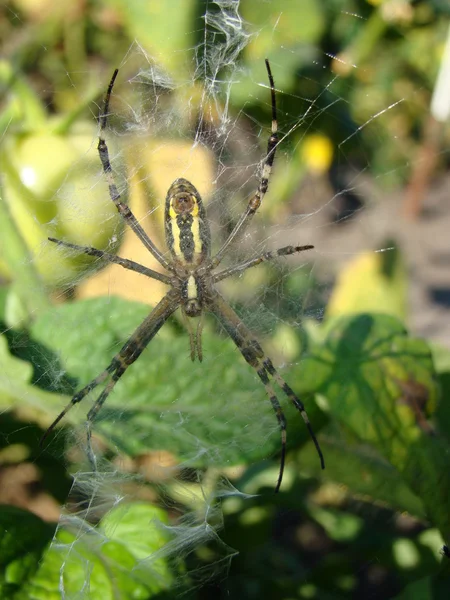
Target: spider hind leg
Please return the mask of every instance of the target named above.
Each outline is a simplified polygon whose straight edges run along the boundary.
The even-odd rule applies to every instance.
[[[255,369],[265,389],[277,417],[281,431],[281,438],[282,444],[281,453],[280,470],[275,492],[279,491],[283,476],[286,451],[286,420],[281,407],[272,387],[270,379],[273,379],[301,414],[319,455],[322,468],[324,468],[324,458],[318,442],[308,418],[304,405],[275,369],[271,360],[265,354],[262,348],[251,332],[224,299],[217,293],[211,301],[210,309],[214,313],[236,345],[247,363]]]
[[[190,320],[183,307],[181,311],[184,325],[189,336],[190,352],[190,357],[193,363],[197,357],[200,363],[203,359],[202,340],[202,335],[204,320],[204,315],[205,314],[201,313],[195,330],[195,333]]]
[[[323,454],[310,422],[304,405],[294,392],[276,370],[271,360],[266,357],[263,364],[267,372],[271,375],[283,392],[293,404],[300,413],[305,423],[311,438],[315,446],[320,459],[322,469],[325,469],[325,466]]]
[[[106,385],[104,389],[94,403],[87,416],[88,436],[88,452],[91,463],[96,464],[92,459],[92,452],[89,447],[90,433],[90,426],[117,382],[131,364],[135,362],[169,317],[179,307],[179,296],[177,290],[170,290],[144,320],[134,332],[118,353],[113,357],[110,363],[104,371],[74,395],[69,403],[52,423],[40,440],[41,447],[45,440],[61,420],[74,405],[82,401],[94,388],[103,383],[111,376],[111,380]]]
[[[276,395],[271,385],[265,368],[257,369],[257,373],[261,380],[274,410],[277,418],[281,433],[281,451],[279,475],[274,493],[278,493],[282,482],[285,467],[286,447],[287,438],[286,429],[286,418]]]
[[[113,360],[107,368],[88,384],[76,393],[48,428],[42,437],[38,445],[42,447],[46,439],[64,417],[74,406],[80,402],[93,390],[99,385],[103,383],[108,377],[112,373],[116,370],[116,365],[113,358]],[[97,403],[100,398],[95,402]],[[109,383],[106,389],[108,389]]]

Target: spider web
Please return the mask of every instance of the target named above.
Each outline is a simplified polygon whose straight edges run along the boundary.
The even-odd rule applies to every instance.
[[[393,207],[380,202],[385,186],[404,181],[408,155],[397,148],[388,124],[401,126],[402,112],[418,107],[417,90],[401,89],[387,102],[366,102],[358,112],[347,105],[360,99],[348,71],[365,74],[348,56],[314,52],[307,34],[298,46],[285,37],[289,32],[283,12],[262,26],[242,1],[205,2],[199,30],[186,30],[180,49],[150,52],[138,38],[122,59],[111,102],[107,136],[116,183],[157,247],[163,248],[163,208],[166,191],[175,178],[184,177],[196,185],[205,201],[212,229],[213,249],[218,250],[258,185],[270,127],[270,90],[263,59],[270,58],[277,94],[280,142],[268,193],[249,230],[228,255],[227,264],[290,244],[315,244],[312,252],[255,269],[220,286],[259,340],[294,390],[302,377],[301,353],[306,335],[315,336],[336,271],[352,257],[391,250],[392,223],[401,201],[392,194]],[[98,563],[119,571],[121,579],[112,584],[122,591],[134,586],[149,597],[168,587],[191,591],[211,580],[225,579],[240,548],[221,533],[224,517],[239,512],[246,502],[257,508],[258,496],[274,487],[278,470],[279,430],[261,383],[229,341],[222,338],[214,322],[204,326],[204,364],[190,363],[187,335],[179,335],[183,325],[175,318],[169,322],[108,398],[95,426],[94,446],[99,468],[94,474],[86,460],[84,426],[70,442],[70,463],[76,465],[70,499],[56,531],[50,554],[61,565],[59,590],[62,598],[94,598],[103,584]],[[33,337],[57,349],[62,362],[49,364],[48,372],[55,389],[70,396],[71,382],[63,381],[65,370],[82,386],[97,375],[164,292],[164,286],[109,264],[89,278],[79,264],[70,269],[72,254],[60,248],[57,252],[62,265],[55,276],[62,287],[76,288],[79,309],[62,307],[34,325]],[[98,162],[82,193],[71,184],[71,174],[97,153],[95,134],[89,152],[69,168],[69,174],[56,196],[68,215],[68,241],[105,248],[152,268],[157,268],[148,253],[117,218]],[[288,435],[294,446],[308,438],[298,413],[287,406]],[[392,169],[367,149],[387,136],[394,147]],[[319,463],[308,444],[298,453],[308,475],[319,476]],[[89,399],[71,412],[69,422],[81,424],[89,407]],[[340,21],[364,21],[364,15],[344,9],[339,10]],[[287,468],[283,485],[291,486],[299,460]],[[301,62],[302,82],[294,85],[292,63]],[[69,579],[81,571],[85,586],[75,591]],[[153,534],[139,543],[136,520]],[[418,312],[413,317],[417,332],[429,334]],[[330,435],[337,453],[344,451],[346,440]],[[411,248],[410,232],[399,231],[406,249]],[[362,449],[353,460],[376,460]],[[156,507],[152,513],[143,506],[149,499]],[[326,76],[318,79],[316,65],[320,64]],[[210,552],[211,560],[198,558],[202,551]],[[307,407],[314,427],[314,407]],[[97,207],[90,215],[87,207],[94,202]],[[263,11],[275,2],[260,3]],[[310,32],[321,24],[311,21]],[[175,26],[168,39],[179,34]]]

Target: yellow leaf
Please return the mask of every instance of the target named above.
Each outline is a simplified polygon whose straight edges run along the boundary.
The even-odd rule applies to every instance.
[[[351,261],[339,274],[327,308],[327,316],[333,316],[351,313],[374,312],[389,314],[405,320],[406,316],[406,272],[399,252],[394,249],[382,253],[366,252]]]

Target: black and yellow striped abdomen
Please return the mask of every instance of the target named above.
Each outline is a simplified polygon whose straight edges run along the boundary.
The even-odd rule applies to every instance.
[[[202,200],[198,191],[188,180],[181,178],[174,181],[167,193],[165,208],[165,221],[166,241],[173,258],[183,265],[188,266],[196,266],[203,262],[210,254],[210,230],[208,225]]]

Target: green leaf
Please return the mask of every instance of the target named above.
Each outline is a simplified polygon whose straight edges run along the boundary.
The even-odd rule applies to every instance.
[[[422,502],[412,491],[405,481],[398,477],[398,471],[382,457],[370,447],[352,444],[348,436],[337,435],[336,431],[339,427],[336,423],[332,423],[324,429],[320,442],[326,461],[326,469],[323,474],[324,478],[347,488],[351,494],[357,494],[362,497],[387,504],[397,510],[406,511],[420,518],[426,518],[425,512]],[[296,462],[300,468],[308,472],[312,476],[317,473],[317,456],[313,447],[306,445],[296,455]]]
[[[450,403],[448,400],[450,397],[450,351],[446,348],[436,345],[432,346],[433,359],[436,369],[441,390],[441,398],[436,411],[436,420],[438,424],[439,430],[447,439],[450,444]]]
[[[427,420],[427,413],[435,408],[438,391],[429,347],[424,341],[408,337],[402,324],[391,316],[363,314],[358,316],[330,319],[325,329],[326,337],[323,343],[315,348],[303,363],[303,387],[305,391],[318,390],[332,415],[362,441],[372,445],[394,468],[424,504],[428,518],[440,528],[444,538],[448,538],[450,531],[448,504],[450,488],[450,473],[448,467],[448,444],[435,434]]]
[[[432,579],[430,576],[421,579],[407,586],[399,595],[395,597],[398,600],[433,600],[432,587]]]
[[[33,514],[19,508],[11,506],[0,506],[0,513],[0,573],[0,597],[4,600],[15,598],[15,594],[36,571],[45,548],[53,536],[54,526],[49,525]]]
[[[267,56],[270,49],[282,45],[284,49],[301,47],[302,44],[315,44],[322,34],[325,26],[325,16],[320,2],[313,0],[304,0],[300,3],[295,0],[280,0],[276,3],[262,3],[258,0],[247,0],[242,6],[242,16],[258,31],[258,35],[250,39],[249,50],[252,56],[263,58]]]
[[[157,64],[164,65],[171,75],[175,77],[185,76],[188,62],[188,57],[194,46],[194,35],[193,20],[195,16],[196,4],[194,0],[161,0],[157,2],[143,2],[139,0],[113,0],[112,4],[119,10],[130,39],[137,39],[145,50],[149,52]]]
[[[12,123],[19,123],[23,129],[35,130],[44,125],[46,118],[45,110],[40,99],[32,87],[27,83],[26,79],[20,76],[17,71],[17,66],[3,58],[0,63],[0,84],[3,90],[8,90],[8,94],[5,97],[0,118],[0,124],[1,130],[6,132],[11,126]]]
[[[251,36],[243,53],[243,63],[245,67],[245,76],[231,88],[231,98],[234,105],[239,108],[246,104],[250,98],[264,106],[268,103],[267,75],[264,60],[267,56],[270,60],[277,90],[292,90],[298,78],[298,69],[302,66],[309,66],[320,54],[316,44],[325,30],[325,15],[320,2],[313,0],[281,0],[275,3],[256,0],[247,0],[241,7],[242,16],[251,26],[253,32],[257,31],[257,35]],[[257,81],[266,84],[258,86]]]
[[[136,561],[143,561],[149,557],[157,550],[165,545],[172,537],[163,526],[168,524],[168,518],[166,512],[161,509],[148,504],[137,503],[135,504],[122,504],[116,507],[102,520],[100,528],[108,538],[119,542],[126,541],[127,548]],[[155,576],[168,584],[172,582],[172,575],[167,562],[164,558],[159,558],[151,562],[151,571],[143,569],[143,573],[150,571],[152,576],[146,581],[148,586],[152,585]],[[120,553],[117,558],[120,562]],[[146,532],[143,536],[143,528]]]
[[[408,585],[399,595],[394,597],[397,600],[444,600],[448,597],[450,569],[449,565],[445,565],[445,567],[439,574],[422,578]]]
[[[31,364],[15,357],[10,354],[6,335],[0,335],[0,408],[6,409],[22,406],[49,411],[57,410],[61,403],[61,396],[44,391],[29,383],[33,375],[33,368]]]
[[[60,528],[57,534],[55,540],[44,555],[38,571],[32,579],[14,596],[14,600],[40,600],[44,597],[48,600],[61,599],[61,588],[67,598],[77,597],[84,590],[89,590],[89,597],[105,600],[147,599],[170,587],[173,582],[173,577],[165,558],[153,559],[152,555],[169,541],[171,536],[164,527],[168,521],[166,512],[149,504],[138,503],[114,507],[102,520],[97,528],[90,528],[85,524],[77,523],[75,518],[74,532]],[[81,536],[82,527],[86,528]]]
[[[15,223],[10,210],[10,207],[4,197],[2,189],[0,187],[0,253],[9,273],[15,274],[14,288],[15,292],[18,296],[22,305],[26,307],[26,313],[29,318],[31,315],[49,308],[50,304],[46,294],[40,277],[30,259],[30,254],[21,233]],[[33,293],[29,292],[33,289]]]
[[[117,384],[96,419],[95,428],[116,450],[132,455],[163,448],[196,465],[227,465],[265,458],[280,447],[280,435],[276,418],[257,375],[245,362],[230,340],[224,339],[206,328],[203,337],[204,361],[192,363],[189,357],[189,341],[187,335],[178,336],[167,323],[137,361],[130,367]],[[78,378],[81,388],[106,368],[114,355],[149,312],[148,306],[113,298],[101,298],[57,307],[36,321],[31,333],[39,342],[58,352],[70,375]],[[298,441],[298,432],[302,431],[302,441],[308,439],[302,419],[292,406],[286,406],[291,441]],[[76,410],[80,420],[84,420],[91,404],[88,399]]]

